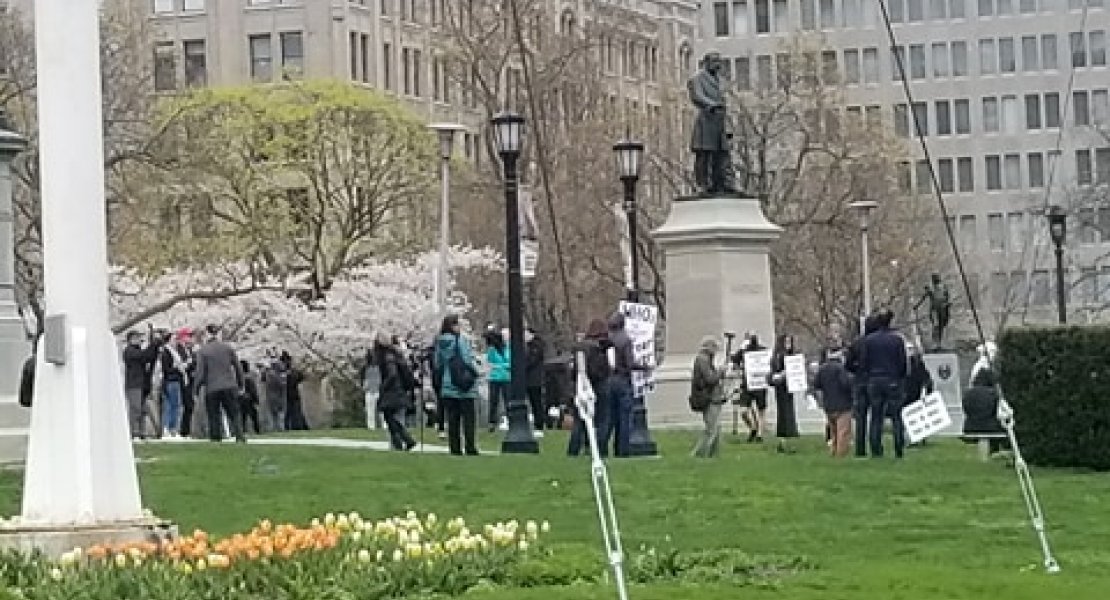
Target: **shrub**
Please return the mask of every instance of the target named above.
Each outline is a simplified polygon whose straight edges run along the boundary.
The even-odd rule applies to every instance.
[[[999,373],[1005,395],[1015,411],[1015,430],[1023,452],[1030,463],[1042,466],[1084,468],[1103,471],[1110,470],[1110,347],[1110,327],[1025,328],[1006,331],[1000,338]]]

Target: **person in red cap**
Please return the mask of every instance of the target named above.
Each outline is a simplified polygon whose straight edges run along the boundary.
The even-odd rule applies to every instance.
[[[174,438],[183,434],[188,436],[189,430],[182,426],[182,418],[191,419],[192,391],[191,380],[194,358],[190,346],[192,331],[187,328],[181,328],[176,333],[172,342],[166,345],[161,357],[161,365],[163,370],[162,419],[163,437]],[[182,403],[187,402],[188,410],[182,413]]]

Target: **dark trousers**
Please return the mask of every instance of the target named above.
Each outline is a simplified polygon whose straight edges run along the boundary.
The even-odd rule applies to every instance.
[[[256,434],[260,434],[261,430],[258,410],[256,405],[249,396],[243,395],[239,397],[240,409],[243,421],[243,430],[247,429],[248,423],[253,424],[253,428]]]
[[[465,452],[472,455],[479,454],[475,442],[476,416],[474,398],[458,398],[446,397],[442,398],[448,435],[448,441],[451,454],[456,455],[462,455],[465,440]]]
[[[610,437],[615,437],[615,455],[619,457],[625,457],[630,455],[631,412],[633,401],[633,392],[631,382],[622,378],[612,378],[609,383],[605,410],[598,410],[597,420],[599,453],[603,457],[608,455]]]
[[[694,167],[695,183],[699,189],[712,192],[719,192],[728,190],[731,186],[729,167],[730,161],[730,155],[727,150],[713,151],[699,151],[694,152],[695,156]]]
[[[527,393],[533,416],[533,426],[536,431],[541,431],[545,429],[544,425],[547,419],[543,399],[543,391],[542,387],[527,387]]]
[[[402,418],[405,412],[405,408],[401,407],[399,408],[382,410],[383,417],[388,429],[390,435],[391,447],[397,450],[408,450],[417,444],[405,427]]]
[[[182,437],[189,437],[192,432],[192,424],[195,405],[195,391],[193,385],[187,385],[182,387],[181,399],[183,408],[179,432]]]
[[[857,385],[855,388],[854,418],[855,422],[855,455],[858,457],[867,457],[867,444],[868,422],[871,405],[866,385]]]
[[[508,408],[508,397],[510,386],[509,382],[501,382],[489,381],[488,386],[488,422],[490,426],[496,426],[499,422],[500,412],[502,404]]]
[[[236,390],[221,390],[206,394],[205,399],[205,406],[208,419],[209,438],[213,441],[222,441],[222,430],[221,409],[227,414],[231,436],[238,440],[246,439],[243,434],[241,418]]]
[[[885,419],[890,406],[892,423],[895,456],[899,458],[903,456],[905,444],[905,431],[900,410],[904,402],[905,393],[904,382],[898,379],[881,377],[872,377],[869,382],[868,393],[871,402],[870,419],[870,442],[872,457],[882,457],[884,452],[882,439]]]
[[[305,431],[309,430],[306,418],[303,412],[302,401],[299,395],[287,395],[287,401],[285,419],[285,431]]]

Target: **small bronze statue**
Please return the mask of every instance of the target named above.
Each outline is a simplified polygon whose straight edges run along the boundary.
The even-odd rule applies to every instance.
[[[694,167],[695,184],[702,195],[724,194],[731,195],[737,193],[732,179],[730,151],[731,136],[728,132],[725,93],[720,75],[723,65],[722,57],[716,52],[706,54],[701,63],[699,71],[688,80],[687,86],[691,102],[698,110],[692,133],[691,148],[695,158]]]
[[[940,274],[934,273],[931,278],[931,284],[927,285],[921,298],[914,307],[915,312],[924,302],[929,301],[929,316],[932,327],[932,340],[935,348],[940,349],[943,344],[945,330],[948,326],[950,321],[951,303],[949,291]]]

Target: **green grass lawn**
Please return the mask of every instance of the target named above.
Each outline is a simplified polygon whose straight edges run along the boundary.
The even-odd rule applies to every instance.
[[[740,589],[716,585],[633,587],[634,599],[798,599],[1057,600],[1106,599],[1110,593],[1110,527],[1105,506],[1110,494],[1110,476],[1039,470],[1034,473],[1063,572],[1054,576],[1044,574],[1014,473],[999,462],[979,463],[973,448],[947,441],[911,451],[906,461],[830,460],[818,440],[806,440],[798,455],[778,455],[767,447],[728,443],[718,460],[697,460],[687,456],[693,433],[657,434],[664,458],[611,462],[610,472],[627,550],[648,546],[685,549],[738,548],[750,553],[809,557],[818,568],[765,586]],[[365,515],[384,516],[412,510],[464,516],[471,522],[534,518],[551,520],[551,542],[597,554],[598,570],[604,567],[587,460],[564,456],[565,434],[557,433],[543,440],[543,455],[468,458],[331,449],[192,445],[139,447],[140,456],[157,460],[140,466],[145,503],[161,516],[176,520],[185,531],[199,526],[219,534],[246,529],[260,517],[301,522],[329,511],[357,510]],[[612,589],[600,585],[553,589],[480,591],[468,595],[481,600],[615,598]],[[18,475],[0,476],[0,510],[11,515],[18,507]],[[260,471],[254,467],[263,458],[277,469]],[[492,435],[483,441],[483,448],[498,447]],[[344,437],[376,435],[345,432]]]

